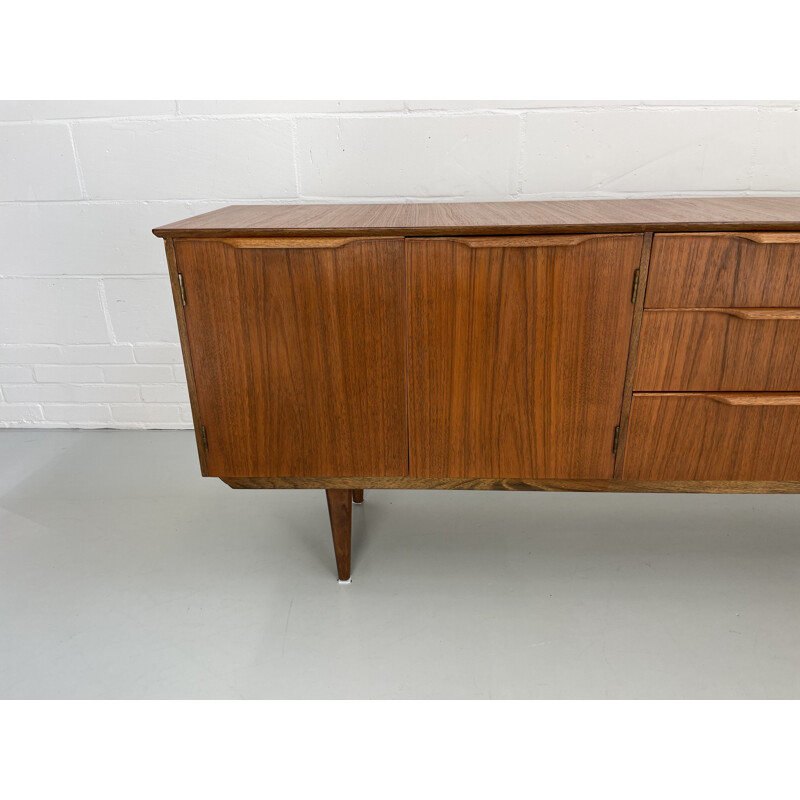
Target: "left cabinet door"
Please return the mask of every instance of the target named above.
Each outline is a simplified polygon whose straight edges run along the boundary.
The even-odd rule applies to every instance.
[[[357,476],[402,476],[408,473],[405,371],[405,309],[404,242],[402,238],[375,239],[265,239],[175,240],[175,263],[184,285],[186,336],[194,373],[196,412],[206,431],[205,474],[222,477]]]

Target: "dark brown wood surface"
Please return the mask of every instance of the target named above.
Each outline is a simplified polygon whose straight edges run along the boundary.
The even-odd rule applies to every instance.
[[[516,242],[512,236],[490,244],[480,239],[409,239],[406,244],[409,306],[409,413],[410,475],[415,477],[522,478],[612,478],[614,469],[614,431],[619,422],[633,310],[631,291],[642,248],[642,235],[531,237]]]
[[[371,489],[417,490],[421,489],[440,490],[485,490],[569,492],[666,493],[710,493],[737,494],[800,493],[800,481],[664,481],[589,479],[446,479],[399,477],[370,477],[356,476],[328,478],[280,477],[220,478],[229,486],[236,489],[295,489],[314,490],[336,488],[349,490],[356,486],[365,486]]]
[[[326,495],[333,540],[338,577],[340,581],[350,581],[351,560],[352,492],[348,489],[327,489]]]
[[[673,394],[635,393],[632,404],[628,445],[623,466],[623,479],[630,480],[791,481],[800,481],[800,394],[677,393]]]
[[[404,241],[399,238],[354,242],[330,247],[240,248],[220,242],[176,241],[177,268],[184,277],[186,334],[194,365],[198,412],[207,437],[206,475],[405,475],[408,467],[406,422]]]
[[[549,201],[524,201],[493,203],[424,203],[292,205],[243,205],[231,206],[156,228],[153,233],[161,237],[242,236],[409,235],[464,234],[468,235],[689,230],[695,231],[746,230],[800,230],[800,198],[717,198],[679,199],[618,199]]]
[[[800,309],[707,309],[703,310],[645,310],[640,340],[635,386],[637,391],[800,391]]]
[[[645,304],[647,308],[706,307],[800,307],[800,235],[781,233],[732,234],[655,234],[652,249],[649,282]]]

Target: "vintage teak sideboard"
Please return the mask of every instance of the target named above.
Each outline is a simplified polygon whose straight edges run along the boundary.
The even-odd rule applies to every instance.
[[[364,488],[499,489],[647,492],[800,492],[800,198],[715,198],[492,203],[265,206],[232,206],[155,229],[164,240],[186,370],[202,475],[218,477],[234,488],[326,489],[339,580],[350,578],[351,502],[361,502]]]

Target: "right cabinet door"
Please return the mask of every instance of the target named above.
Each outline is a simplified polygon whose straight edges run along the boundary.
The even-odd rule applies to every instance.
[[[633,311],[631,292],[635,271],[639,266],[643,237],[637,234],[605,235],[409,239],[406,246],[409,320],[409,441],[410,475],[418,477],[511,478],[612,478],[614,470],[614,433],[619,421]]]

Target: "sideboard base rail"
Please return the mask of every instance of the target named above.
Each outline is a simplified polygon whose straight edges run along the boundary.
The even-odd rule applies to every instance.
[[[236,489],[346,489],[350,490],[379,489],[493,490],[564,492],[676,493],[767,494],[789,494],[800,493],[800,481],[642,481],[599,479],[452,479],[415,478],[402,477],[221,477],[222,481]]]

